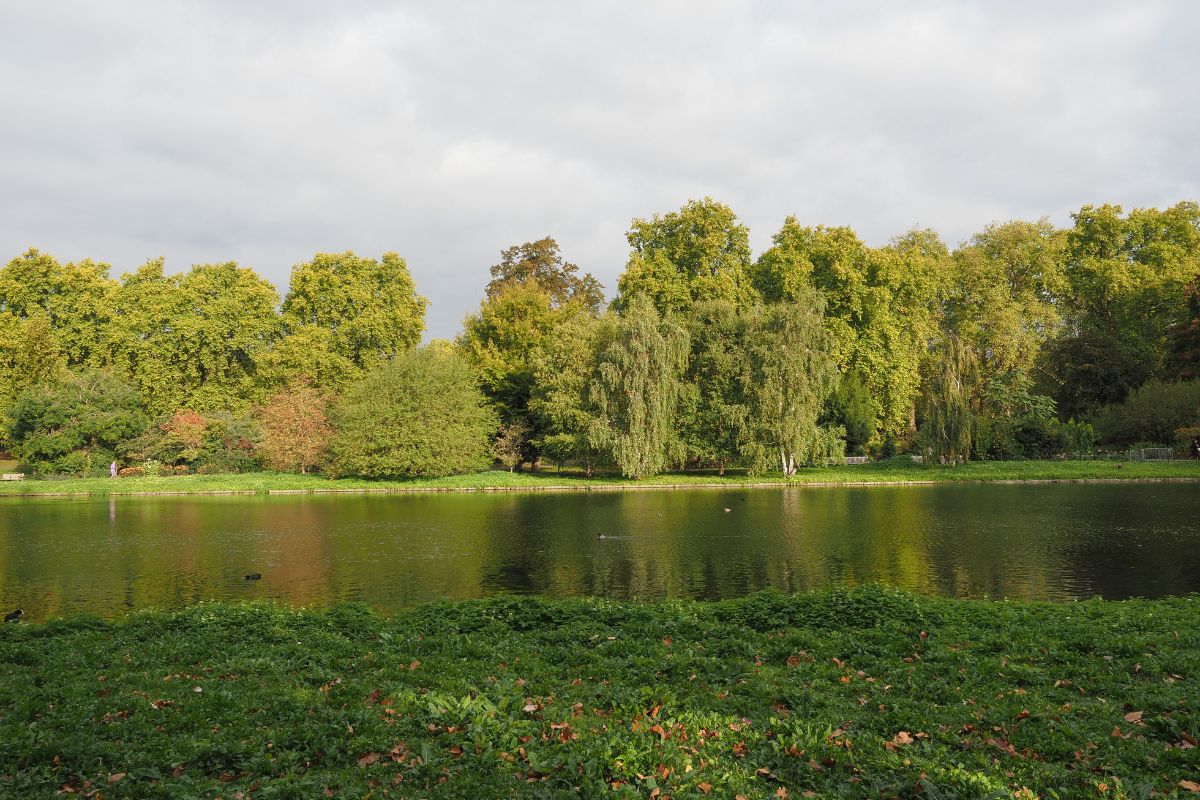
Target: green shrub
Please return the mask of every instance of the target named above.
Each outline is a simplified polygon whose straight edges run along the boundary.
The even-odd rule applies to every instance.
[[[1200,424],[1200,381],[1173,383],[1165,383],[1155,380],[1130,393],[1122,403],[1106,406],[1098,412],[1094,421],[1096,429],[1103,441],[1121,443],[1144,442],[1167,444],[1175,441],[1177,429]]]
[[[453,351],[444,348],[426,347],[404,354],[372,371],[333,407],[332,420],[335,433],[330,447],[332,473],[380,478],[452,475],[486,468],[492,463],[491,438],[499,424],[498,417],[479,390],[476,375]]]
[[[148,422],[135,391],[115,376],[100,370],[67,375],[49,383],[32,387],[19,395],[6,413],[11,420],[8,431],[13,453],[34,472],[79,475],[101,474],[116,453],[123,451],[126,444],[145,430]]]

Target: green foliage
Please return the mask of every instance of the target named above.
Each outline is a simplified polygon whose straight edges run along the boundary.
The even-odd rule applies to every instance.
[[[388,360],[416,346],[424,329],[424,315],[429,301],[417,293],[406,263],[397,253],[385,253],[379,261],[360,257],[348,251],[340,254],[317,253],[312,260],[293,267],[289,290],[282,307],[284,323],[293,334],[305,326],[324,328],[333,334],[329,351],[346,359],[357,368],[365,369]]]
[[[679,426],[688,459],[703,464],[716,464],[722,474],[727,466],[737,462],[748,446],[751,425],[747,386],[751,369],[746,338],[746,320],[732,303],[718,300],[701,302],[692,306],[684,320],[691,344],[691,351],[681,399]]]
[[[497,289],[497,293],[483,302],[478,313],[467,317],[457,346],[464,358],[479,372],[482,387],[490,399],[496,403],[504,418],[510,420],[523,417],[527,409],[534,382],[534,362],[541,347],[553,335],[560,318],[572,311],[556,309],[550,294],[533,283],[507,283]]]
[[[31,249],[0,270],[0,312],[24,320],[41,315],[47,318],[68,366],[103,365],[109,361],[105,337],[112,316],[111,297],[117,285],[109,277],[109,266],[87,260],[61,265],[50,255]]]
[[[1059,418],[1092,422],[1105,437],[1177,437],[1166,421],[1130,421],[1115,407],[1149,379],[1191,380],[1200,362],[1200,205],[1185,201],[1163,210],[1084,205],[1065,231],[1044,221],[991,224],[952,253],[931,229],[912,229],[881,247],[868,246],[849,227],[805,226],[790,216],[757,261],[752,262],[747,229],[729,207],[705,197],[668,214],[633,220],[627,235],[631,253],[613,306],[625,314],[639,296],[689,333],[688,373],[667,377],[671,422],[639,425],[655,433],[636,447],[611,414],[629,399],[596,391],[598,372],[611,367],[619,320],[595,318],[603,299],[599,283],[565,260],[552,237],[506,248],[493,268],[485,302],[466,322],[458,345],[504,422],[529,426],[525,457],[576,461],[587,469],[614,455],[618,440],[631,447],[624,460],[639,472],[675,462],[765,468],[778,433],[754,417],[766,343],[751,344],[756,302],[807,304],[815,291],[823,300],[828,352],[844,378],[823,408],[816,430],[805,418],[801,460],[823,461],[840,426],[853,452],[905,450],[914,437],[920,400],[924,435],[950,420],[928,403],[947,388],[939,342],[958,340],[976,366],[960,387],[972,425],[959,425],[952,451],[990,458],[1029,458],[1085,450],[1086,429],[1053,422],[1045,409],[1052,399]],[[0,429],[11,428],[14,398],[70,369],[108,368],[136,387],[145,414],[163,420],[181,408],[230,421],[206,455],[164,437],[137,445],[169,462],[246,470],[256,464],[254,423],[245,412],[298,382],[336,393],[360,384],[366,371],[416,346],[428,302],[417,293],[405,262],[392,252],[375,261],[348,253],[319,255],[295,268],[282,308],[273,286],[233,263],[195,266],[185,274],[166,275],[161,258],[114,282],[105,263],[63,263],[32,249],[0,268]],[[1010,374],[1037,380],[1020,390],[1043,405],[1019,410],[996,381]],[[1187,413],[1170,413],[1182,429],[1193,427]],[[663,452],[648,460],[643,445]]]
[[[332,472],[337,474],[377,478],[391,478],[448,475],[482,469],[491,463],[491,440],[500,422],[477,387],[477,375],[452,349],[430,346],[411,351],[373,369],[333,407],[331,419],[335,433],[330,446]]]
[[[618,296],[613,305],[622,310],[636,295],[649,298],[661,314],[682,313],[695,301],[724,300],[742,309],[757,299],[749,275],[751,256],[747,227],[739,222],[735,213],[727,206],[707,198],[689,201],[677,212],[654,216],[650,219],[633,219],[627,237],[631,250],[630,259],[618,282]]]
[[[638,296],[626,299],[624,314],[617,324],[614,340],[600,351],[596,374],[591,386],[591,398],[599,412],[589,431],[589,438],[598,446],[607,448],[624,476],[642,478],[659,473],[679,457],[679,447],[675,424],[682,377],[688,358],[688,334],[671,319],[662,319],[649,298]]]
[[[527,797],[744,797],[753,800],[804,797],[1124,797],[1176,796],[1195,775],[1193,675],[1200,671],[1200,609],[1195,598],[1064,604],[943,600],[866,585],[791,596],[768,592],[719,603],[673,601],[656,604],[513,597],[422,606],[384,618],[357,604],[316,611],[261,604],[203,604],[175,613],[143,612],[114,623],[90,618],[0,627],[0,755],[7,794],[33,800],[101,788],[105,797],[142,796],[149,785],[157,797],[264,797],[381,796],[460,798]]]
[[[1164,367],[1169,343],[1162,333],[1187,318],[1186,286],[1200,271],[1200,206],[1193,202],[1182,202],[1167,209],[1135,209],[1125,215],[1119,205],[1085,206],[1073,216],[1075,225],[1067,234],[1067,274],[1071,285],[1068,307],[1077,330],[1097,331],[1116,340],[1130,357],[1145,364],[1151,374],[1158,374]]]
[[[187,274],[166,276],[162,259],[149,262],[123,279],[113,296],[113,315],[110,344],[113,361],[140,391],[144,405],[152,414],[166,414],[183,407],[203,411],[245,408],[257,394],[256,361],[279,334],[278,297],[273,287],[250,270],[231,263],[195,266]]]
[[[1196,276],[1187,286],[1185,292],[1187,311],[1185,319],[1169,330],[1169,349],[1166,375],[1177,380],[1193,380],[1200,376],[1200,276]]]
[[[973,352],[957,337],[946,340],[932,365],[922,406],[923,424],[920,431],[924,445],[936,460],[954,463],[967,459],[970,453],[974,434],[975,420],[970,403],[970,386],[974,381],[978,366]]]
[[[1061,329],[1061,299],[1067,287],[1064,258],[1065,234],[1043,219],[1036,223],[1014,221],[999,225],[990,225],[954,254],[947,306],[948,324],[975,353],[984,374],[1014,370],[1027,373],[1032,369],[1042,346]]]
[[[1150,375],[1150,365],[1125,348],[1116,337],[1097,331],[1087,331],[1077,335],[1051,341],[1043,350],[1039,358],[1039,376],[1046,392],[1054,399],[1060,414],[1067,417],[1091,417],[1104,405],[1121,402],[1131,390],[1143,384]]]
[[[258,382],[263,389],[278,390],[297,383],[305,383],[322,389],[337,390],[360,378],[363,372],[350,358],[337,351],[334,330],[314,325],[296,325],[258,357],[257,364]]]
[[[866,380],[859,372],[853,371],[842,375],[834,391],[827,400],[821,421],[822,425],[840,426],[844,430],[846,447],[852,452],[860,454],[875,432],[875,423],[878,418],[878,407],[870,395]]]
[[[195,463],[198,468],[211,473],[220,472],[246,472],[258,470],[263,466],[257,449],[260,434],[258,422],[250,410],[235,413],[224,411],[212,412],[207,416],[200,451]]]
[[[837,372],[828,331],[823,326],[820,298],[812,294],[807,298],[755,308],[747,320],[746,347],[750,369],[747,391],[752,429],[745,449],[752,472],[761,473],[777,462],[785,476],[794,474],[798,464],[824,464],[832,456],[844,456],[844,430],[824,433],[816,423],[827,398],[836,386]]]
[[[528,407],[538,436],[537,445],[546,455],[560,463],[569,460],[579,461],[588,471],[603,455],[603,448],[592,439],[591,432],[598,419],[598,410],[591,398],[589,389],[601,353],[616,337],[616,317],[610,314],[598,318],[587,313],[573,313],[564,318],[553,336],[545,340],[534,356],[532,389]]]
[[[24,320],[7,312],[0,312],[0,446],[6,446],[7,429],[11,424],[10,406],[17,396],[26,389],[49,381],[65,368],[65,359],[61,352],[50,318],[41,311]]]
[[[10,412],[12,420],[7,433],[13,452],[20,461],[39,473],[59,473],[87,475],[107,469],[110,461],[134,438],[146,429],[148,420],[140,407],[136,392],[110,373],[95,370],[74,374],[66,374],[54,381],[27,389],[16,398]]]
[[[930,231],[913,230],[880,250],[867,247],[850,228],[803,227],[791,216],[773,239],[773,246],[760,257],[754,268],[754,282],[767,303],[803,298],[816,288],[826,300],[824,324],[831,336],[831,350],[842,372],[857,371],[867,378],[869,391],[880,411],[875,426],[892,435],[901,435],[910,428],[914,403],[920,387],[920,362],[936,330],[934,311],[938,303],[941,277],[948,257],[944,244]]]
[[[1129,394],[1123,402],[1104,407],[1096,414],[1095,427],[1103,440],[1122,443],[1146,442],[1171,445],[1176,439],[1176,430],[1200,424],[1200,382],[1164,383],[1153,379]]]
[[[1091,454],[1098,441],[1098,436],[1092,425],[1087,422],[1077,422],[1073,418],[1064,423],[1060,423],[1059,430],[1067,445],[1067,455],[1074,457],[1082,457]]]
[[[1085,429],[1058,422],[1053,398],[1033,392],[1033,380],[1019,370],[1011,370],[988,378],[984,385],[984,394],[975,418],[973,452],[976,457],[993,459],[1046,458],[1082,451],[1078,447],[1088,440],[1089,426]],[[1089,442],[1083,451],[1089,449],[1094,442]]]

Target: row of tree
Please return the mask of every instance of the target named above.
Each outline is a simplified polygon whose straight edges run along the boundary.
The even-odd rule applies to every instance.
[[[932,230],[914,229],[881,247],[866,246],[850,228],[805,227],[789,217],[765,253],[752,257],[748,230],[727,206],[707,198],[630,225],[630,257],[608,309],[599,283],[565,260],[550,237],[503,250],[478,311],[467,318],[459,339],[417,350],[426,305],[399,255],[320,254],[295,268],[285,297],[253,272],[235,264],[201,265],[182,275],[166,275],[160,259],[114,281],[107,266],[88,261],[64,265],[33,249],[0,269],[0,402],[9,450],[49,471],[95,470],[93,454],[116,452],[166,463],[232,468],[322,466],[339,474],[406,475],[465,470],[496,457],[511,467],[545,458],[591,465],[614,462],[626,475],[645,476],[680,464],[783,470],[863,452],[886,454],[916,446],[943,459],[1042,457],[1091,447],[1093,419],[1114,439],[1128,440],[1151,428],[1121,422],[1132,390],[1192,380],[1200,363],[1200,206],[1186,201],[1165,210],[1084,206],[1065,230],[1044,221],[991,225],[952,252]],[[82,412],[48,411],[63,396],[91,397],[88,404],[125,410],[106,422],[110,435],[73,440],[62,433]],[[1199,422],[1194,408],[1179,415],[1180,431]]]
[[[647,300],[666,327],[685,335],[663,335],[654,376],[678,381],[640,394],[621,388],[640,407],[662,411],[644,430],[668,430],[653,447],[658,463],[763,466],[770,451],[785,472],[792,468],[781,428],[768,432],[772,407],[806,430],[807,442],[793,448],[802,462],[822,461],[840,433],[850,451],[886,454],[916,446],[941,459],[1045,457],[1090,449],[1097,436],[1085,419],[1112,418],[1129,392],[1151,381],[1171,383],[1193,378],[1200,363],[1200,294],[1200,206],[1187,201],[1165,210],[1084,206],[1065,230],[1043,221],[991,225],[952,252],[933,230],[915,228],[881,247],[868,247],[849,227],[805,227],[790,217],[761,256],[752,257],[748,231],[729,207],[709,199],[689,202],[677,212],[634,220],[628,233],[630,256],[608,315],[545,282],[545,274],[574,274],[550,239],[506,251],[478,312],[467,319],[458,346],[483,374],[483,386],[507,422],[527,435],[524,456],[579,460],[615,455],[604,424],[618,370],[609,348],[613,328],[647,312],[638,305]],[[781,375],[769,359],[777,352],[794,374]],[[1110,424],[1105,427],[1119,441],[1133,436]]]

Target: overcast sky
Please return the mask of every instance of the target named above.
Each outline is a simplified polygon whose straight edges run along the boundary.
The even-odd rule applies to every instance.
[[[171,269],[232,259],[258,270],[284,292],[291,267],[319,251],[400,252],[430,302],[430,335],[451,337],[478,301],[500,249],[551,234],[567,256],[612,289],[628,255],[624,234],[632,217],[668,211],[705,194],[730,204],[749,226],[758,253],[790,213],[806,224],[852,225],[868,243],[879,244],[915,225],[935,227],[952,246],[992,221],[1047,216],[1060,225],[1084,202],[1157,207],[1200,197],[1200,2],[934,3],[497,2],[493,3],[249,2],[4,1],[0,6],[0,252],[4,261],[33,246],[67,260],[89,257],[111,263],[116,276],[162,254]]]

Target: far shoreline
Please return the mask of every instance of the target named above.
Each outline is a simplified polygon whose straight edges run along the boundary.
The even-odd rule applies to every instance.
[[[100,478],[7,481],[0,484],[0,498],[46,498],[190,496],[264,496],[354,494],[525,493],[749,489],[929,486],[948,484],[1111,484],[1200,483],[1200,461],[1140,462],[1079,461],[976,462],[956,466],[922,465],[892,461],[864,465],[811,468],[790,479],[753,477],[737,474],[720,477],[714,474],[670,473],[639,481],[612,476],[585,477],[580,473],[490,471],[449,477],[402,480],[369,480],[267,472],[112,479]]]

